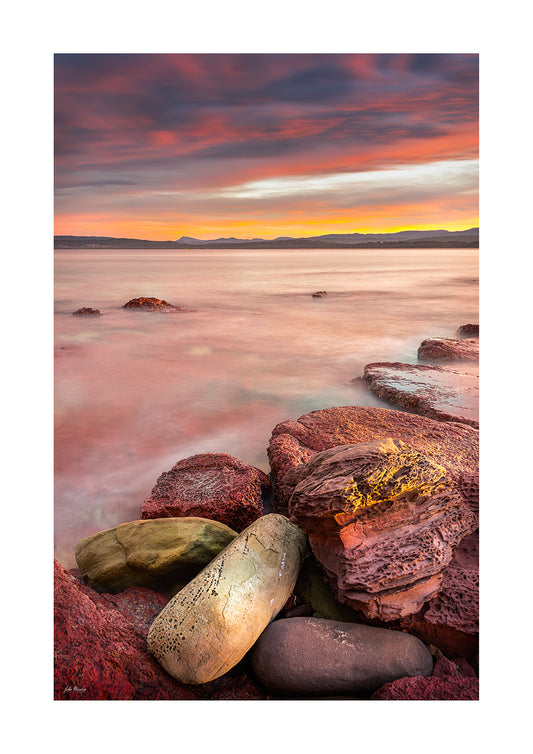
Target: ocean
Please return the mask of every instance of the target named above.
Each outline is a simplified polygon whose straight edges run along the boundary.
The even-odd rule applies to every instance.
[[[203,452],[226,452],[269,473],[266,447],[275,424],[316,409],[348,405],[388,406],[351,380],[361,375],[366,364],[376,361],[415,361],[419,343],[427,337],[453,337],[459,325],[478,322],[478,251],[474,249],[384,249],[240,250],[59,250],[55,252],[55,428],[54,432],[55,486],[54,521],[56,558],[67,568],[75,567],[74,550],[78,539],[140,516],[140,507],[160,475],[180,459]],[[122,309],[127,300],[150,295],[192,310],[184,313],[153,313]],[[84,306],[100,309],[101,317],[73,317],[72,312]],[[315,291],[328,291],[321,299],[311,296]]]

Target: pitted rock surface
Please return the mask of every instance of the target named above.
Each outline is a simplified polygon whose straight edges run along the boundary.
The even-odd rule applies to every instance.
[[[376,362],[365,366],[363,377],[355,381],[363,381],[373,393],[380,398],[407,411],[441,421],[465,423],[474,427],[479,427],[479,385],[478,368],[470,369],[466,366],[453,368],[440,366],[416,365],[393,362]]]
[[[192,310],[186,308],[174,305],[164,300],[153,297],[139,297],[129,301],[121,308],[139,310],[143,311],[160,312],[187,312]]]
[[[319,410],[300,416],[298,420],[283,421],[274,428],[268,447],[268,454],[272,471],[274,491],[273,505],[278,512],[286,513],[288,501],[295,487],[297,477],[293,477],[293,470],[310,460],[318,452],[341,445],[367,442],[391,437],[401,440],[445,468],[451,479],[458,479],[463,473],[478,472],[479,456],[479,431],[473,427],[458,423],[446,423],[404,412],[374,407],[345,406]]]
[[[479,338],[458,339],[442,338],[425,339],[419,347],[417,355],[419,360],[426,361],[453,362],[458,361],[475,362],[479,361]]]
[[[477,528],[477,518],[466,505],[444,467],[400,441],[389,440],[342,446],[319,453],[306,465],[293,472],[294,490],[289,502],[289,515],[307,534],[314,555],[321,566],[336,597],[340,602],[360,611],[367,617],[391,621],[416,613],[440,588],[444,570],[452,560],[454,549],[463,538]]]
[[[196,516],[216,520],[229,526],[237,531],[241,531],[254,521],[263,515],[263,497],[270,492],[271,485],[269,479],[262,471],[227,454],[204,453],[178,461],[173,468],[159,477],[150,495],[145,501],[141,509],[141,519],[171,517]]]
[[[235,538],[237,533],[223,524],[204,518],[190,517],[175,519],[160,519],[128,522],[80,540],[76,548],[75,557],[85,583],[100,592],[117,593],[131,586],[142,586],[165,591],[173,590],[184,585],[192,578]]]
[[[217,678],[235,666],[251,648],[262,632],[284,606],[294,588],[306,547],[305,533],[279,514],[269,514],[257,520],[241,533],[194,579],[173,597],[153,623],[148,634],[148,649],[171,676],[184,683],[191,684],[205,683]]]
[[[387,682],[408,676],[429,676],[433,668],[433,660],[429,651],[419,639],[406,633],[356,624],[314,618],[302,617],[276,621],[268,626],[255,645],[252,656],[252,668],[261,686],[288,695],[322,696],[374,691]]]

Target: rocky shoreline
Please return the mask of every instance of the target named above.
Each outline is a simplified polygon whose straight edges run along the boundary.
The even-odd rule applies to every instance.
[[[78,568],[69,571],[54,561],[54,699],[203,700],[340,699],[475,700],[479,698],[478,552],[479,502],[478,325],[463,325],[453,338],[428,339],[421,344],[418,359],[432,364],[375,363],[367,366],[360,380],[393,408],[349,406],[322,409],[276,425],[268,444],[270,475],[224,453],[205,453],[180,461],[158,478],[150,495],[140,506],[138,519],[80,540],[75,551]]]

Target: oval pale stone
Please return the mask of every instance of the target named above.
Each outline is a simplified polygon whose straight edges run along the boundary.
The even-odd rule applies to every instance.
[[[147,639],[149,651],[170,675],[183,683],[196,684],[211,681],[229,670],[241,660],[273,618],[277,615],[291,594],[298,576],[306,546],[306,535],[285,517],[278,514],[268,514],[255,521],[240,534],[199,574],[170,600],[151,626]]]
[[[252,667],[260,684],[271,690],[287,694],[324,696],[374,691],[387,682],[409,676],[428,676],[432,673],[433,661],[428,648],[416,637],[403,632],[357,624],[313,618],[290,618],[279,620],[268,626],[255,646],[252,656]]]

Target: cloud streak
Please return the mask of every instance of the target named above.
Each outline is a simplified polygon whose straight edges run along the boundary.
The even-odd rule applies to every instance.
[[[130,226],[132,237],[144,229],[158,240],[186,235],[205,237],[216,227],[225,235],[236,235],[245,224],[256,235],[267,237],[290,233],[296,216],[305,233],[307,211],[309,233],[362,229],[367,222],[379,222],[374,230],[396,229],[405,223],[454,229],[477,224],[478,64],[476,55],[297,55],[57,55],[55,61],[56,184],[56,233],[114,235]]]

